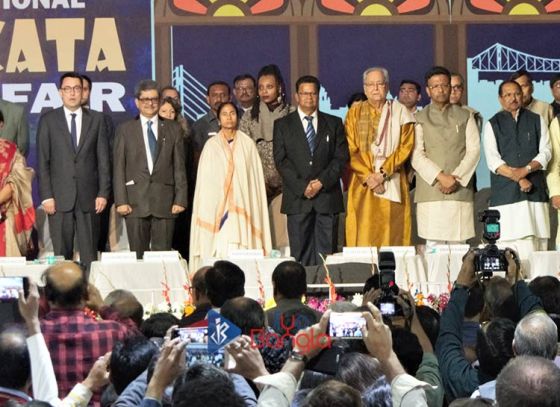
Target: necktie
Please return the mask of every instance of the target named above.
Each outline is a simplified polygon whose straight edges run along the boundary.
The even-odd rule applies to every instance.
[[[306,134],[307,141],[311,151],[312,156],[313,155],[315,148],[315,141],[316,135],[315,130],[313,126],[313,117],[311,116],[306,116],[304,117],[307,122],[308,122],[305,134]]]
[[[157,146],[157,141],[154,133],[152,129],[152,126],[153,122],[148,120],[147,125],[147,130],[148,142],[151,155],[152,159],[152,163],[155,163]]]
[[[71,113],[71,121],[70,132],[73,145],[75,152],[77,149],[78,142],[77,139],[77,129],[76,118],[77,114],[75,113]]]

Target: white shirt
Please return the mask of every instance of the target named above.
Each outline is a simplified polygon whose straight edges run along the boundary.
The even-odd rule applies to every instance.
[[[483,142],[487,164],[491,172],[496,174],[496,170],[502,165],[506,164],[499,153],[495,136],[491,123],[487,122],[485,126]],[[539,153],[531,160],[540,162],[543,171],[546,170],[548,163],[552,157],[551,144],[548,132],[548,129],[541,115],[540,120],[541,133],[539,143]],[[519,110],[515,114],[514,119],[517,121]]]
[[[152,125],[151,127],[153,132],[155,136],[156,142],[158,139],[158,117],[157,115],[149,119],[141,115],[140,114],[140,119],[141,123],[145,149],[147,159],[148,167],[150,174],[152,173],[154,164],[152,159],[151,152],[149,146],[147,130],[148,126],[147,125],[148,121],[152,121]]]
[[[548,206],[548,202],[535,202],[523,200],[518,202],[497,206],[493,206],[488,209],[496,209],[500,211],[501,219],[501,241],[511,241],[525,238],[529,236],[534,236],[541,239],[548,239],[550,236],[550,230]],[[487,164],[491,172],[496,174],[496,170],[502,165],[506,164],[499,153],[495,136],[491,123],[487,122],[485,126],[484,135],[484,148]],[[545,170],[552,156],[551,149],[551,145],[548,130],[541,115],[540,119],[541,131],[539,143],[539,153],[531,160],[538,161],[541,165],[543,170]],[[519,110],[515,114],[514,119],[517,121]],[[525,220],[520,223],[520,219]]]
[[[81,107],[79,108],[75,111],[71,111],[65,107],[63,105],[63,108],[65,116],[67,123],[69,133],[71,134],[71,130],[72,114],[76,114],[76,128],[77,132],[76,145],[79,145],[81,134],[82,122],[83,112]]]
[[[302,112],[299,106],[297,110],[299,115],[303,126],[304,132],[306,131],[308,124],[308,120],[304,117],[310,116],[314,119],[312,119],[312,124],[314,128],[316,135],[317,133],[318,119],[318,115],[317,110],[310,115],[304,114],[306,113]]]

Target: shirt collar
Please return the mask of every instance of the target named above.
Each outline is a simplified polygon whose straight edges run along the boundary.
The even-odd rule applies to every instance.
[[[157,127],[158,121],[158,115],[153,116],[155,117],[149,118],[144,117],[146,116],[140,115],[140,118],[142,126],[144,127],[148,121],[152,121],[153,125],[156,125]]]
[[[297,110],[301,121],[303,121],[305,117],[309,116],[313,117],[313,120],[317,119],[318,113],[318,111],[316,110],[310,115],[308,115],[301,111],[301,110],[298,106]]]
[[[64,109],[65,116],[69,116],[70,114],[74,114],[75,112],[77,118],[82,116],[82,107],[79,107],[77,110],[73,111],[69,110],[67,107],[63,106],[63,111]]]

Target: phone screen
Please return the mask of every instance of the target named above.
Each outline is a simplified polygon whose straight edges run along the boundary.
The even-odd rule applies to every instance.
[[[329,321],[329,335],[336,338],[355,339],[362,339],[362,327],[365,327],[366,323],[361,313],[357,312],[346,312],[342,313],[332,312]]]
[[[383,316],[394,316],[395,314],[395,303],[389,302],[382,302],[379,304],[379,308]]]
[[[196,363],[200,363],[211,364],[219,368],[224,368],[224,350],[223,348],[218,351],[214,353],[209,353],[207,344],[203,343],[189,343],[186,347],[186,356],[187,366],[191,366]]]
[[[189,344],[194,344],[192,343],[201,344],[208,344],[208,327],[192,327],[190,328],[177,328],[172,331],[171,339],[179,337],[185,342]]]
[[[19,291],[22,290],[27,291],[26,283],[27,277],[0,277],[0,302],[8,302],[17,301],[19,297]]]

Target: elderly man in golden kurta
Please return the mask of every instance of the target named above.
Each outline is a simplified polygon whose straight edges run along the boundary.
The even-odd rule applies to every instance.
[[[374,67],[366,70],[363,75],[364,91],[368,100],[355,103],[350,109],[347,115],[345,125],[350,155],[351,178],[348,193],[348,204],[346,222],[346,246],[392,246],[409,245],[411,241],[411,207],[408,184],[404,165],[413,151],[414,143],[414,119],[405,107],[395,100],[386,100],[389,89],[389,77],[386,68]]]

